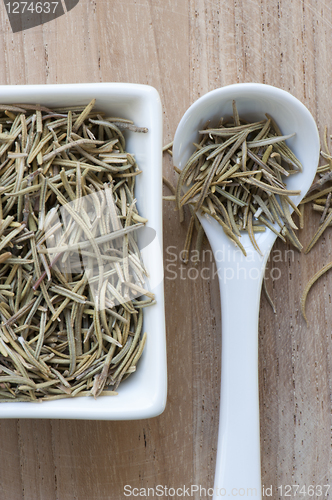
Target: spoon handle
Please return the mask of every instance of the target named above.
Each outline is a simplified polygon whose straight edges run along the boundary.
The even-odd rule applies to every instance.
[[[216,467],[214,489],[214,500],[219,499],[223,496],[241,496],[241,498],[261,499],[260,433],[259,418],[258,363],[258,324],[260,295],[266,260],[254,253],[252,261],[225,262],[219,273],[219,280],[221,299],[222,323],[222,355],[220,416]]]

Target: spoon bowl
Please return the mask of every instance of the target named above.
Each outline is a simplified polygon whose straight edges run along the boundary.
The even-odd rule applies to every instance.
[[[242,498],[261,498],[260,447],[258,374],[258,319],[261,288],[267,259],[277,236],[269,229],[254,236],[263,256],[257,253],[245,231],[241,235],[241,242],[247,253],[246,258],[239,248],[235,247],[216,220],[209,216],[197,213],[213,250],[218,271],[222,316],[222,364],[219,435],[214,488],[214,499],[239,493]],[[299,195],[290,197],[297,206],[309,189],[316,173],[320,150],[319,135],[315,121],[306,107],[288,92],[268,85],[249,83],[231,85],[211,91],[200,98],[187,110],[179,124],[174,137],[173,158],[175,166],[182,170],[195,149],[194,142],[199,142],[199,132],[209,119],[211,127],[216,126],[221,117],[232,116],[232,101],[235,99],[240,118],[253,122],[264,119],[266,112],[273,117],[284,135],[296,134],[286,142],[302,164],[304,170],[286,179],[287,189],[301,190]],[[275,222],[275,229],[280,232],[280,228]]]

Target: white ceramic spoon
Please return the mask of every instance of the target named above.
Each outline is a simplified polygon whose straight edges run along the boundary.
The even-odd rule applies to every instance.
[[[219,272],[222,318],[222,354],[220,418],[214,490],[214,499],[227,496],[238,496],[242,498],[261,499],[260,431],[259,420],[258,363],[258,322],[261,286],[267,260],[277,235],[268,229],[256,235],[258,245],[263,254],[262,258],[254,249],[247,234],[243,234],[241,241],[247,252],[247,258],[232,244],[217,221],[208,216],[198,214],[210,243]],[[174,138],[173,153],[174,164],[181,170],[195,149],[192,143],[198,141],[198,132],[208,120],[217,123],[221,116],[232,116],[232,100],[235,98],[240,117],[253,121],[264,119],[267,112],[275,119],[283,134],[297,133],[287,143],[302,163],[304,172],[287,177],[287,188],[301,190],[301,195],[292,198],[295,204],[299,203],[308,190],[313,180],[318,163],[320,147],[318,131],[313,117],[304,105],[289,93],[277,88],[261,84],[250,83],[227,86],[208,93],[196,101],[187,111],[180,122]]]

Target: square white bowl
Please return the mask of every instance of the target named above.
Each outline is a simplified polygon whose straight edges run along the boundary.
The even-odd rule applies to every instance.
[[[51,107],[70,106],[86,104],[92,99],[96,98],[95,108],[110,115],[131,119],[136,125],[148,128],[148,133],[142,134],[126,131],[126,149],[135,155],[139,167],[143,172],[137,178],[136,193],[138,212],[149,220],[148,225],[156,231],[156,236],[152,244],[146,248],[144,257],[152,282],[157,304],[144,309],[143,331],[147,331],[147,340],[143,354],[137,366],[137,371],[121,383],[116,396],[100,396],[96,400],[92,397],[81,397],[39,402],[10,402],[0,403],[0,418],[45,418],[68,419],[123,420],[147,418],[159,415],[164,410],[166,402],[167,383],[165,321],[162,257],[162,111],[159,93],[152,86],[123,83],[90,83],[85,84],[34,85],[20,86],[0,86],[0,104],[21,103],[40,104]]]

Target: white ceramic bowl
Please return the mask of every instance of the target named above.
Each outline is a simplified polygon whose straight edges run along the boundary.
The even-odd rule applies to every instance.
[[[119,386],[118,395],[100,397],[95,400],[91,397],[83,397],[36,403],[24,402],[0,403],[0,418],[33,418],[127,420],[154,417],[165,409],[167,386],[165,325],[162,261],[162,110],[159,94],[152,86],[117,83],[93,83],[86,84],[41,85],[23,86],[0,86],[0,103],[38,103],[51,107],[70,106],[88,103],[92,98],[96,98],[96,109],[103,110],[109,115],[132,119],[136,125],[148,127],[148,133],[142,134],[126,132],[127,150],[135,154],[139,166],[143,173],[138,176],[136,192],[137,204],[140,214],[149,219],[148,225],[156,231],[156,238],[144,251],[144,259],[153,282],[152,286],[158,304],[144,309],[144,319],[143,330],[148,333],[146,345],[142,356],[137,366],[137,371]]]

